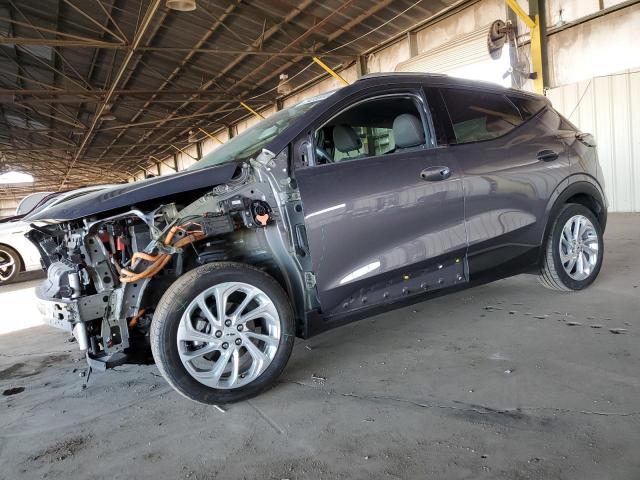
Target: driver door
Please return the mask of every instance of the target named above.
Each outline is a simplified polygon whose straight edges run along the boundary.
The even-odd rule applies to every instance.
[[[319,132],[323,132],[323,147],[330,160],[323,163],[298,168],[295,173],[303,204],[308,242],[323,315],[332,316],[386,304],[467,281],[465,258],[467,246],[464,218],[464,199],[460,170],[454,159],[444,149],[436,147],[422,93],[418,88],[404,92],[352,100],[346,105],[337,106],[333,117],[316,128],[316,140]],[[394,127],[394,121],[402,114],[418,117],[413,125],[414,129],[424,128],[422,144],[406,147],[416,133]],[[345,152],[340,151],[340,139],[351,129],[360,137],[361,149]],[[328,139],[339,124],[340,138]],[[322,158],[316,153],[316,162]]]

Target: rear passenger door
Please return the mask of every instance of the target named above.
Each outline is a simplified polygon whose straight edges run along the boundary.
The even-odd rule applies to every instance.
[[[303,203],[307,235],[322,311],[327,316],[338,315],[396,301],[465,281],[464,258],[466,250],[462,184],[459,166],[447,161],[435,146],[421,89],[383,96],[379,89],[372,95],[354,98],[334,108],[314,129],[318,146],[324,150],[322,157],[316,154],[316,164],[296,169],[295,176]],[[410,130],[393,130],[394,120],[403,113],[416,117],[414,134],[421,129],[424,139],[413,143]]]
[[[471,279],[490,270],[494,272],[502,266],[509,271],[535,263],[546,223],[545,210],[551,194],[570,172],[564,142],[557,135],[555,113],[546,107],[546,99],[523,95],[507,90],[444,88],[430,94],[441,95],[449,118],[449,150],[460,166],[464,177],[465,203],[465,216],[469,245],[468,251]]]

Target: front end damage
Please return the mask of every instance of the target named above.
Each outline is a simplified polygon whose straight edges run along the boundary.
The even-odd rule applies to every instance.
[[[63,222],[38,222],[27,235],[40,251],[47,271],[47,278],[37,290],[39,308],[45,321],[51,325],[72,332],[91,365],[103,369],[123,363],[143,361],[149,358],[149,330],[155,306],[168,287],[185,272],[205,263],[220,261],[239,261],[262,268],[278,280],[289,294],[303,329],[305,315],[318,307],[305,237],[303,217],[299,194],[292,179],[288,177],[288,155],[284,152],[277,156],[265,150],[256,159],[239,165],[233,178],[226,183],[192,193],[186,192],[122,209]]]

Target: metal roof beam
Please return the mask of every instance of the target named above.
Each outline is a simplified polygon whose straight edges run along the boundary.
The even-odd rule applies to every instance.
[[[92,17],[85,11],[71,2],[70,0],[61,0],[82,16],[87,19],[93,24],[98,26],[102,30],[107,33],[111,35],[122,43],[126,43],[126,39],[115,33],[104,25],[96,20]]]
[[[26,89],[0,89],[0,96],[3,95],[36,96],[34,97],[51,96],[57,97],[62,96],[81,96],[102,97],[106,96],[109,92],[108,90],[58,90],[36,89],[24,90]],[[224,90],[179,89],[177,90],[166,90],[160,91],[152,89],[115,89],[113,95],[124,96],[154,95],[201,95],[205,94],[220,95],[228,95],[228,91]]]
[[[127,45],[95,40],[71,40],[57,39],[39,38],[17,37],[0,37],[0,44],[21,45],[51,46],[68,47],[106,48],[107,49],[129,49]],[[56,34],[60,34],[62,32],[56,32]]]
[[[127,69],[134,53],[142,40],[148,29],[154,16],[160,5],[161,0],[153,0],[148,9],[132,44],[132,49],[130,50],[120,66],[118,73],[113,81],[108,93],[103,102],[94,114],[94,118],[77,151],[72,162],[69,166],[68,170],[60,185],[59,190],[63,187],[68,178],[71,171],[87,143],[91,137],[95,129],[101,115],[104,111],[106,106],[111,99],[116,88]]]
[[[206,54],[223,55],[237,55],[278,57],[315,56],[326,56],[340,58],[353,58],[358,53],[350,53],[344,54],[340,53],[334,54],[332,53],[324,55],[318,52],[310,51],[273,51],[252,49],[251,50],[216,48],[199,48],[163,47],[145,47],[140,50],[150,52],[190,52]]]
[[[0,16],[0,20],[8,22],[12,24],[21,26],[33,29],[38,32],[42,32],[52,34],[52,35],[66,37],[78,41],[92,43],[98,42],[96,40],[91,38],[57,31],[43,27],[34,25],[29,23],[22,22],[6,17]],[[1,43],[15,43],[20,38],[11,37],[1,37]]]
[[[364,13],[329,35],[329,40],[333,41],[351,28],[390,4],[394,0],[384,0]],[[250,88],[239,95],[241,97],[245,97],[255,90],[256,88],[301,60],[298,56],[281,67],[276,69],[271,73],[263,77]],[[322,26],[324,21],[328,21],[332,16],[332,13],[318,23],[290,43],[287,49],[296,45],[313,32],[313,30]],[[255,74],[267,65],[268,60],[243,77],[236,85],[240,84],[249,79],[254,78]],[[338,9],[332,12],[336,14],[353,3],[353,0],[348,0]],[[195,112],[200,113],[211,106],[205,104]],[[163,134],[158,138],[164,138],[167,134]],[[221,110],[229,105],[222,105]],[[317,48],[324,46],[321,42]],[[173,141],[178,135],[172,137]],[[180,134],[185,134],[183,129]]]
[[[183,70],[185,66],[192,58],[195,54],[194,50],[203,46],[206,42],[215,32],[226,19],[237,7],[240,3],[240,0],[236,0],[236,2],[229,5],[224,12],[200,38],[194,47],[173,70],[166,78],[159,88],[158,91],[162,90],[174,79],[177,74]],[[135,122],[140,116],[149,106],[147,103],[138,110],[138,112],[131,117],[130,122]],[[111,144],[112,145],[116,142],[124,132],[115,138]],[[105,155],[109,150],[110,146],[104,151]],[[156,99],[156,96],[152,94],[152,99]],[[173,116],[173,112],[170,116]]]
[[[246,51],[224,67],[218,74],[203,85],[205,89],[216,84],[217,80],[223,76],[246,58],[248,52],[257,49],[259,45],[263,43],[281,30],[282,27],[292,21],[306,9],[313,4],[313,0],[304,0],[296,6],[277,24],[271,27],[266,31],[246,49]],[[167,118],[168,119],[177,114],[183,108],[189,104],[187,100],[185,103],[175,108]],[[152,134],[152,130],[150,132],[142,136],[138,142],[141,143]],[[197,111],[198,114],[204,110],[202,108]],[[123,157],[129,152],[127,151],[123,153]]]

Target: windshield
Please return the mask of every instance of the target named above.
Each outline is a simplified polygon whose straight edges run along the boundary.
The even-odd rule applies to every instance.
[[[333,92],[311,98],[286,109],[277,112],[236,136],[214,151],[208,154],[201,160],[188,168],[190,170],[217,165],[237,160],[247,159],[253,157],[273,139],[287,128],[299,117],[333,93]]]

